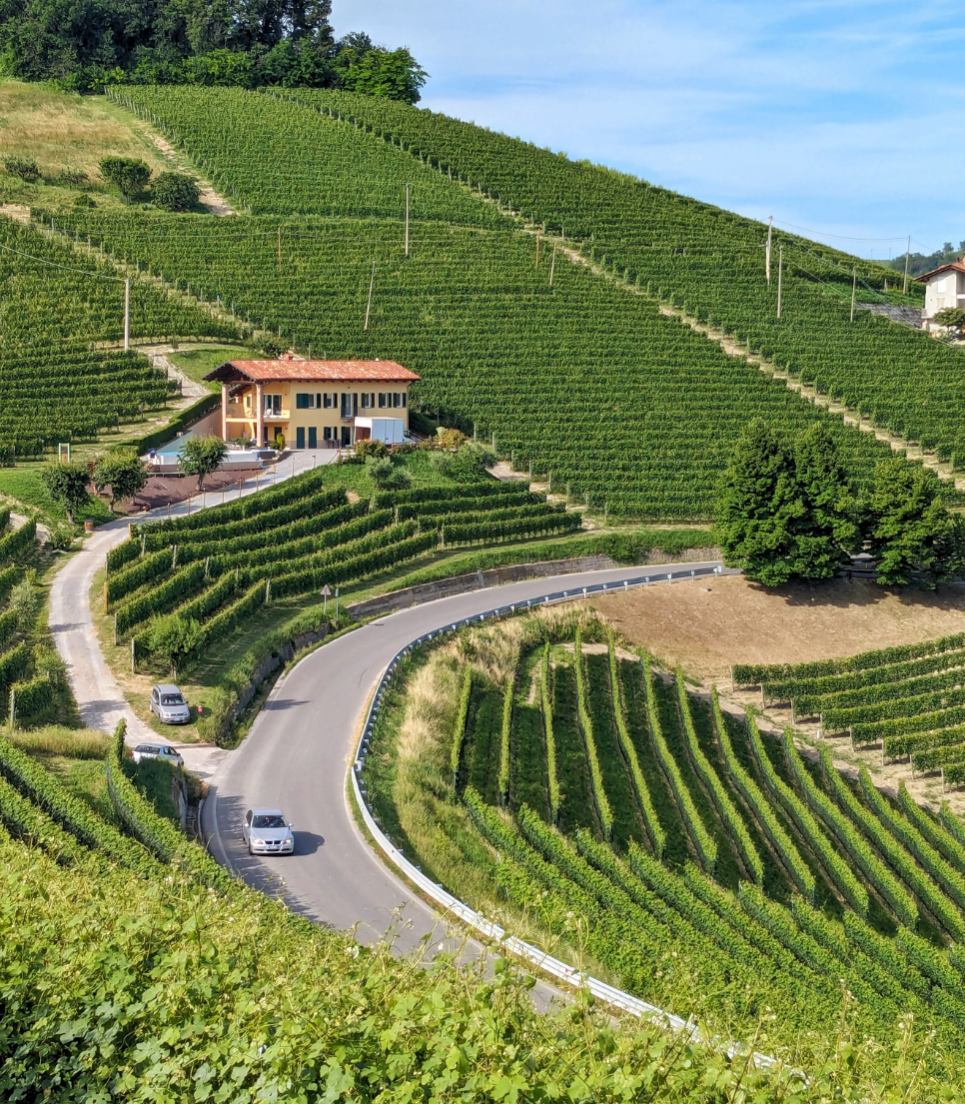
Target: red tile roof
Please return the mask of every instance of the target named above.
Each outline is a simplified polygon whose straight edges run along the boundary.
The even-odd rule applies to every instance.
[[[915,278],[916,282],[926,282],[932,277],[947,271],[953,271],[965,273],[965,257],[962,261],[958,261],[949,263],[929,272],[923,274]]]
[[[311,381],[338,382],[370,381],[408,383],[419,381],[421,377],[393,361],[386,360],[340,361],[307,360],[290,354],[282,358],[273,360],[229,360],[205,376],[206,380],[222,382],[307,382]]]

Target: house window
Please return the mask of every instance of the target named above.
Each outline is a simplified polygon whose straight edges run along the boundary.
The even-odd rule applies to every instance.
[[[282,413],[282,395],[265,393],[264,396],[264,412],[266,416],[280,417]]]
[[[353,395],[350,393],[341,393],[341,417],[345,419],[351,418],[353,415]]]
[[[315,398],[314,394],[308,393],[296,393],[296,409],[301,409],[306,410],[315,408]]]
[[[385,408],[386,404],[386,394],[381,392],[378,395],[378,408]]]
[[[361,407],[367,409],[375,407],[375,393],[361,393]]]
[[[336,403],[336,395],[331,393],[323,393],[323,405],[325,409],[330,409],[335,407]]]
[[[395,408],[405,407],[406,403],[406,397],[404,393],[393,393],[391,397],[392,399],[392,406]]]
[[[333,439],[333,428],[326,426],[323,430],[323,439],[327,441]]]

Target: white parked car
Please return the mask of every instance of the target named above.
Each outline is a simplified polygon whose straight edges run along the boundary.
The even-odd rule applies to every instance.
[[[173,767],[184,767],[184,759],[175,748],[168,745],[142,744],[135,747],[132,753],[135,764],[150,759],[159,759],[168,763]]]
[[[292,854],[294,850],[293,825],[287,822],[281,809],[250,809],[246,812],[242,829],[242,837],[247,846],[249,854]]]
[[[152,712],[156,714],[162,724],[184,724],[190,722],[190,710],[180,689],[172,684],[162,684],[154,686],[151,693],[150,706]]]

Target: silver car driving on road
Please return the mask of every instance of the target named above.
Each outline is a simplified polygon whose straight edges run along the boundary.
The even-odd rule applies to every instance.
[[[243,840],[247,845],[249,854],[292,854],[294,850],[293,825],[287,822],[281,809],[248,809],[244,819],[242,831]]]

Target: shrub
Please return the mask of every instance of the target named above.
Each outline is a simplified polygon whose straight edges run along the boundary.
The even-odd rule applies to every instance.
[[[147,184],[150,177],[150,167],[139,159],[110,156],[102,159],[99,166],[104,179],[115,186],[127,201],[142,191]]]
[[[198,203],[200,191],[196,182],[190,177],[184,174],[172,172],[162,172],[154,181],[151,192],[153,203],[163,210],[178,212],[189,210]]]
[[[34,160],[21,157],[5,158],[3,163],[6,173],[20,177],[24,182],[31,182],[37,180],[40,175],[39,168]]]

